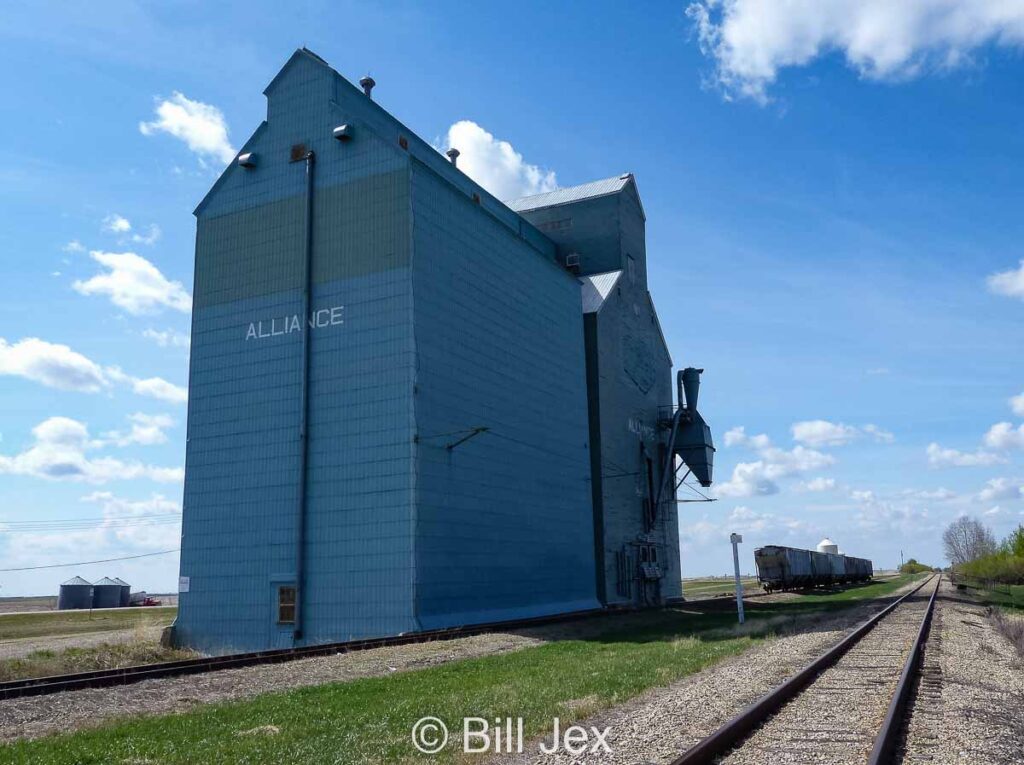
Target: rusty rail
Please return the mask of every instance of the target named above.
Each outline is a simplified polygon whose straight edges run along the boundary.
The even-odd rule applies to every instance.
[[[941,575],[931,596],[926,613],[905,664],[882,726],[876,739],[868,761],[869,765],[881,765],[892,761],[895,750],[903,723],[905,709],[915,677],[920,665],[921,652],[930,632],[935,603],[941,581]]]
[[[769,717],[808,686],[824,671],[834,664],[883,619],[905,601],[917,593],[934,579],[928,579],[855,628],[842,640],[782,684],[747,707],[673,761],[671,765],[708,765],[740,743]]]

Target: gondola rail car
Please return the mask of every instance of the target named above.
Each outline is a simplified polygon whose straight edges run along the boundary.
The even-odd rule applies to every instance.
[[[844,554],[823,552],[771,545],[755,549],[754,556],[760,584],[767,592],[869,581],[873,575],[873,566],[870,560],[848,556]]]

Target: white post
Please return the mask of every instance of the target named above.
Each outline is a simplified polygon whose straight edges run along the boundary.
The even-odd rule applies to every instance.
[[[740,576],[738,549],[738,544],[742,542],[742,536],[732,532],[730,539],[732,546],[734,564],[735,590],[739,623],[743,624],[745,620],[743,601],[743,589]]]

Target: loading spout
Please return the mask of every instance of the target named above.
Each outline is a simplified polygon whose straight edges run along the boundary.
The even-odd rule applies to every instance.
[[[690,367],[680,371],[677,378],[677,384],[679,399],[679,408],[674,419],[674,431],[670,441],[674,454],[679,456],[702,487],[710,487],[712,483],[714,448],[710,428],[697,410],[697,405],[700,383],[700,375],[704,370]]]

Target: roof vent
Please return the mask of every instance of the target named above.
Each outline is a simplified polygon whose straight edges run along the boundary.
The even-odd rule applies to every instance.
[[[359,83],[367,97],[372,99],[372,90],[376,84],[375,80],[368,74],[362,77],[359,81]]]
[[[337,140],[344,142],[351,140],[352,136],[352,129],[350,125],[346,123],[338,126],[333,129],[333,137]]]
[[[238,155],[237,160],[238,165],[244,168],[251,169],[256,167],[256,161],[257,157],[255,153],[249,152]]]
[[[446,154],[450,161],[453,166],[457,166],[457,159],[460,154],[459,150],[453,147],[448,150]]]

